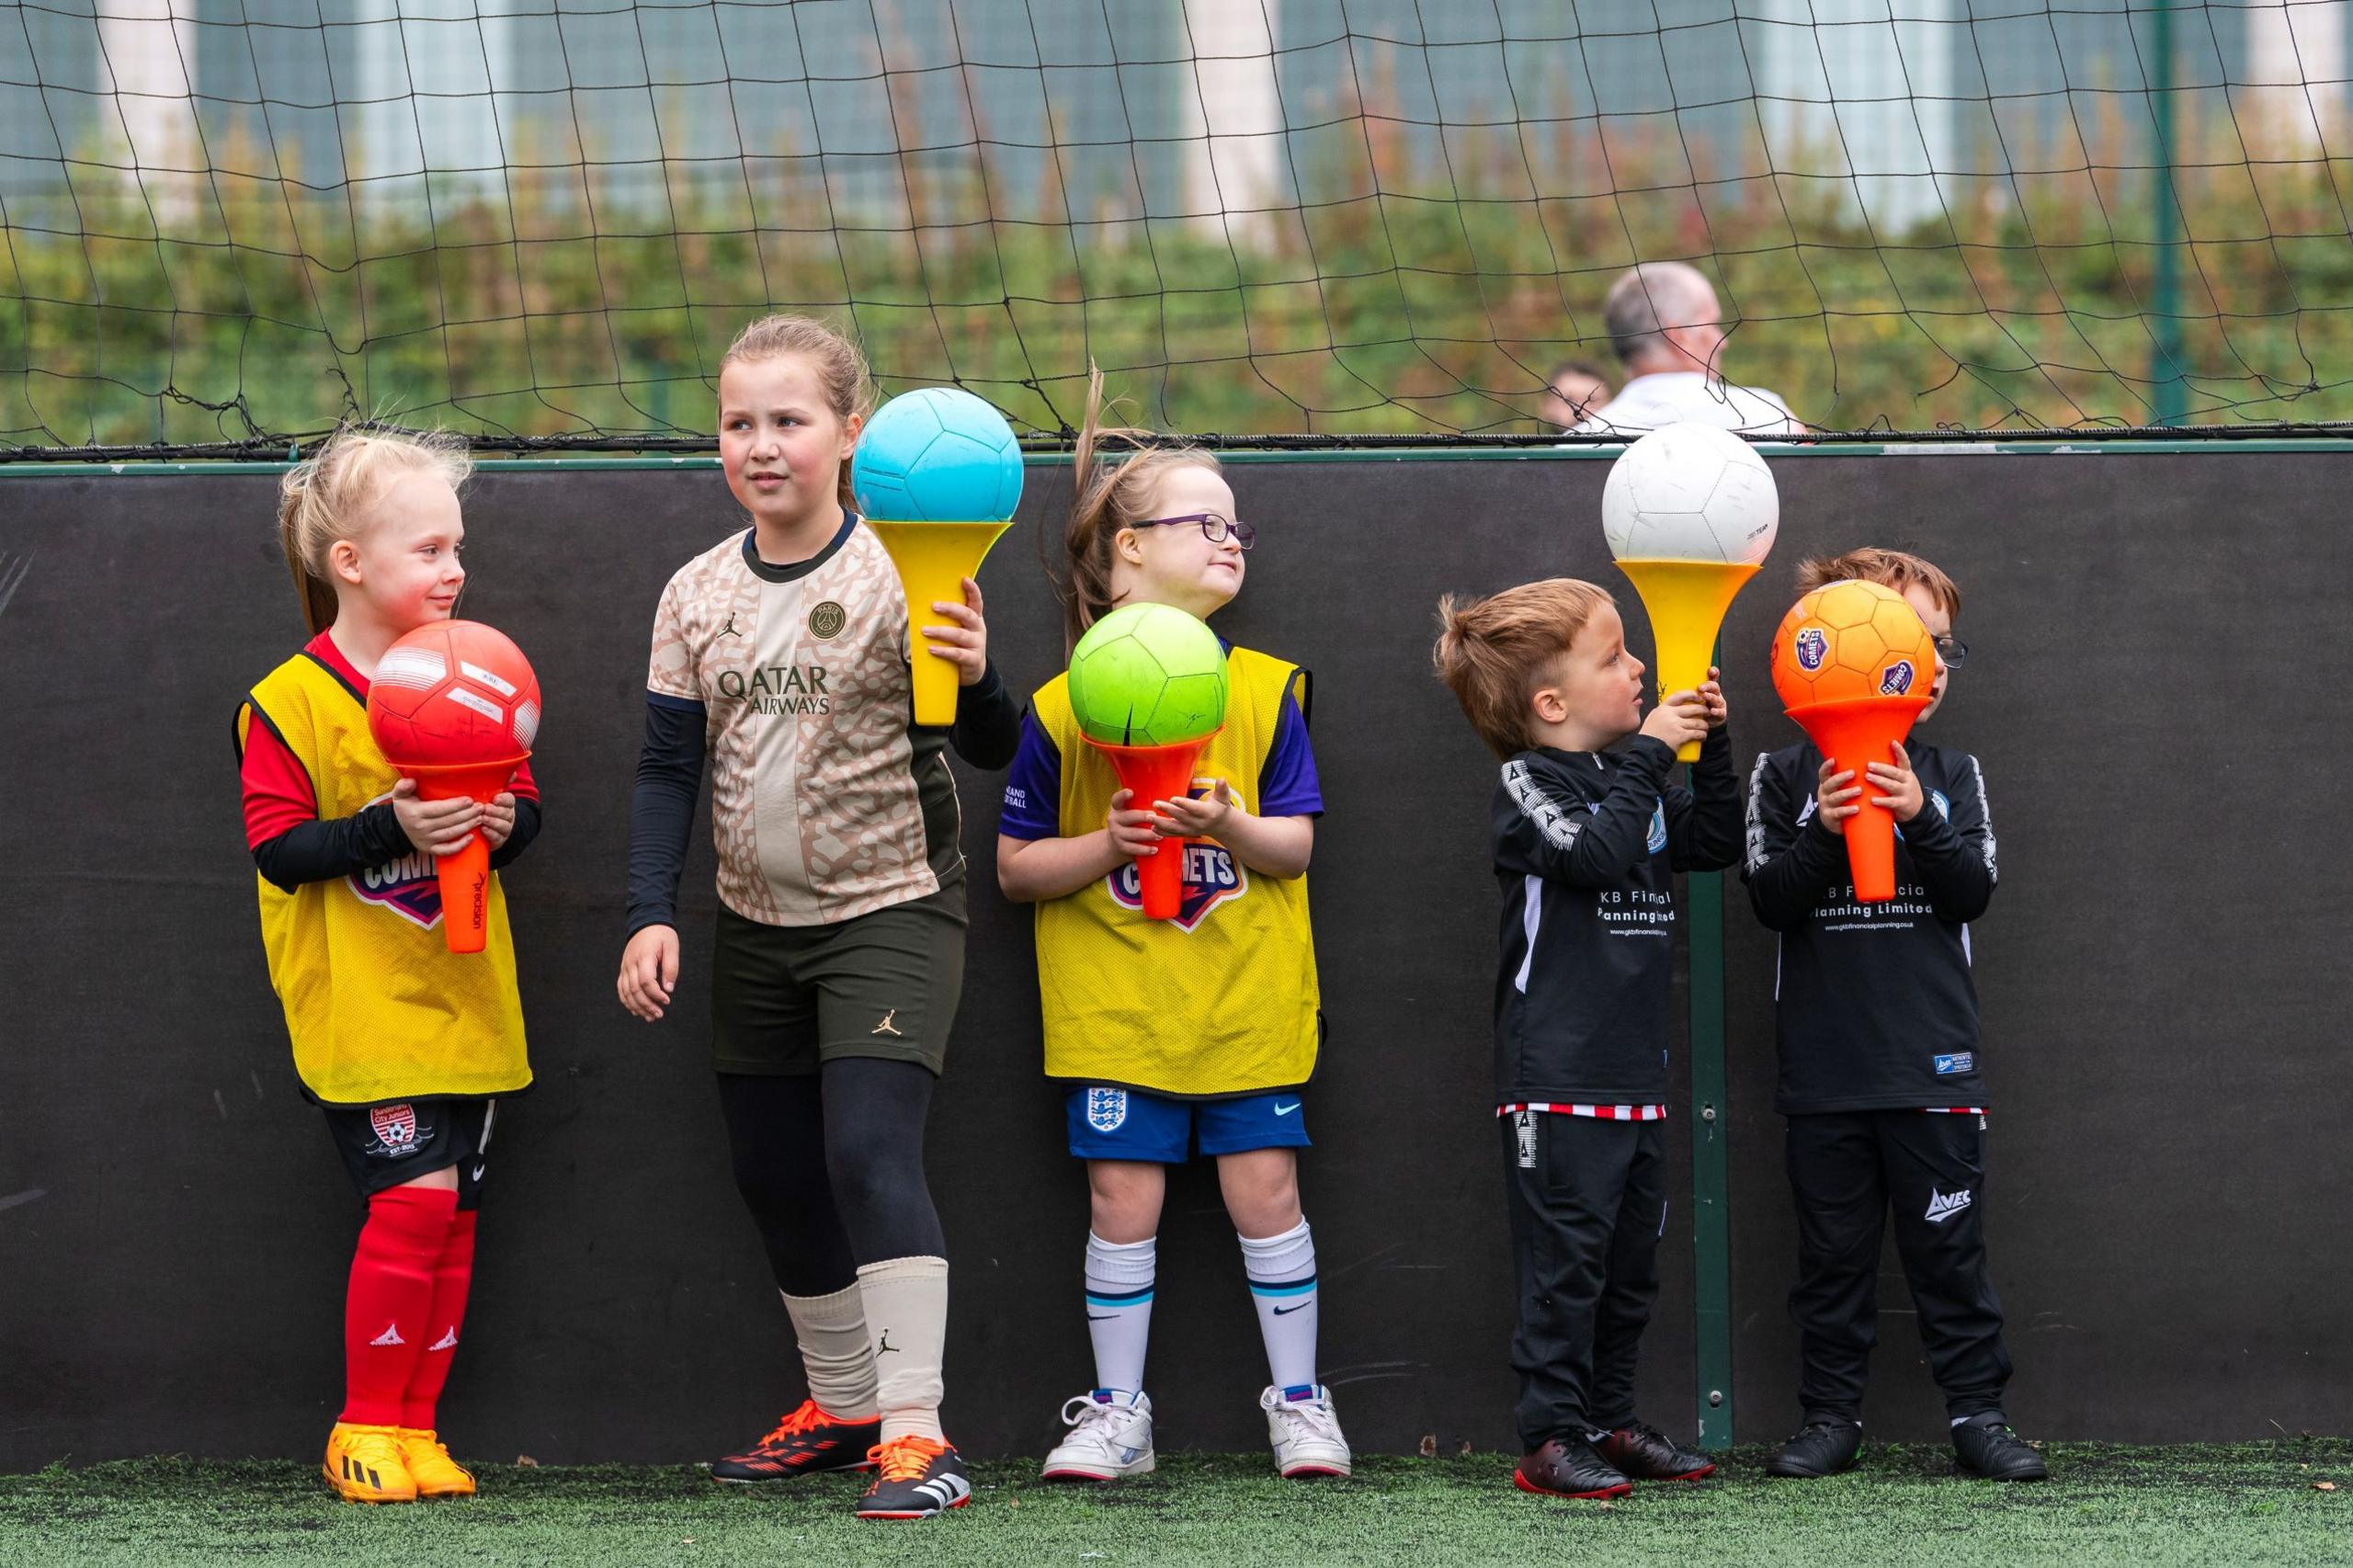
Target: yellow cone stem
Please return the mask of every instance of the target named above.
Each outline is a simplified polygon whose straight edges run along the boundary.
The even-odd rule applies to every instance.
[[[1696,688],[1706,680],[1722,619],[1741,588],[1759,571],[1761,563],[1674,560],[1621,560],[1617,563],[1634,585],[1644,604],[1654,637],[1656,691],[1661,700],[1673,692]],[[1691,742],[1677,750],[1677,759],[1688,763],[1697,759],[1700,743]]]
[[[960,676],[956,665],[926,652],[932,644],[921,635],[924,628],[954,625],[931,608],[933,602],[963,603],[961,580],[974,575],[995,542],[1012,525],[1010,521],[868,521],[894,561],[909,608],[915,723],[942,727],[955,722]]]

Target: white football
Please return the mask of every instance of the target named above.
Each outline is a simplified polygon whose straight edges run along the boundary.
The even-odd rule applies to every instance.
[[[1605,535],[1614,560],[1685,560],[1757,563],[1768,554],[1778,532],[1779,492],[1768,466],[1751,445],[1727,430],[1696,424],[1679,424],[1654,430],[1632,443],[1610,466],[1602,503]]]

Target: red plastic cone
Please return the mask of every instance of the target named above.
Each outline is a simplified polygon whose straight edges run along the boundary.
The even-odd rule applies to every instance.
[[[1147,809],[1154,801],[1182,799],[1188,794],[1199,756],[1211,736],[1203,736],[1194,740],[1157,746],[1120,745],[1088,740],[1088,744],[1108,759],[1121,787],[1132,793],[1129,809]],[[1184,839],[1165,839],[1157,853],[1135,858],[1143,912],[1148,919],[1174,919],[1181,911],[1184,880]]]
[[[1852,770],[1864,790],[1857,814],[1845,820],[1844,834],[1855,895],[1859,902],[1885,902],[1894,897],[1894,817],[1888,809],[1870,803],[1876,792],[1864,773],[1869,762],[1893,762],[1892,745],[1903,740],[1931,699],[1925,695],[1870,697],[1790,707],[1788,716],[1802,726],[1836,771]]]
[[[437,876],[441,898],[445,939],[449,951],[463,954],[481,953],[486,945],[487,904],[491,850],[478,829],[463,847],[452,854],[437,857]],[[416,782],[420,799],[429,801],[466,798],[485,805],[508,787],[521,759],[505,763],[449,768],[406,767],[402,774]]]

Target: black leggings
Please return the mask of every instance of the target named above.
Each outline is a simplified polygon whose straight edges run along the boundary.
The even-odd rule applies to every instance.
[[[735,1182],[762,1235],[779,1290],[793,1297],[830,1295],[856,1282],[858,1267],[903,1256],[945,1256],[944,1238],[923,1171],[923,1140],[934,1075],[918,1062],[865,1058],[838,1058],[825,1062],[818,1075],[717,1074],[719,1094],[729,1133]]]

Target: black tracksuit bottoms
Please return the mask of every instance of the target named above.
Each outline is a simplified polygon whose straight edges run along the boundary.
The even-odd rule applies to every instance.
[[[1520,1391],[1515,1415],[1524,1451],[1532,1452],[1553,1438],[1578,1438],[1632,1421],[1637,1349],[1658,1289],[1656,1256],[1665,1213],[1665,1130],[1663,1122],[1606,1119],[1550,1112],[1514,1112],[1497,1119],[1506,1158],[1510,1223],[1518,1288],[1518,1316],[1511,1350]]]
[[[1800,1234],[1799,1278],[1789,1302],[1802,1341],[1801,1397],[1805,1414],[1859,1420],[1868,1359],[1876,1341],[1876,1290],[1885,1215],[1893,1209],[1896,1246],[1913,1296],[1923,1345],[1952,1419],[1998,1410],[2013,1367],[2003,1339],[2003,1310],[1989,1278],[1984,1226],[1985,1134],[1981,1116],[1902,1109],[1789,1116],[1786,1153]]]

